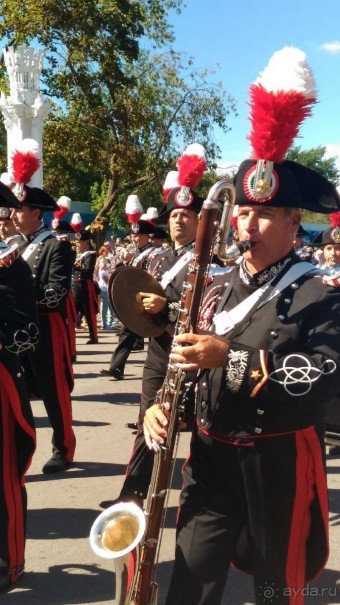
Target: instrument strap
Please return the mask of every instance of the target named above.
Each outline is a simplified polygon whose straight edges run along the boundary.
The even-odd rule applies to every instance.
[[[187,263],[192,259],[194,250],[188,250],[185,254],[180,257],[170,270],[164,273],[161,281],[159,282],[164,290]]]
[[[96,250],[87,250],[83,252],[78,256],[77,257],[77,262],[88,255],[95,254],[97,254]]]
[[[22,254],[22,258],[27,261],[28,259],[34,252],[40,243],[46,239],[46,238],[51,236],[55,237],[54,233],[50,232],[52,231],[47,230],[40,233],[28,246],[24,251]]]
[[[149,247],[143,251],[137,256],[134,258],[131,264],[132,267],[137,267],[138,264],[149,254],[152,249],[153,248]]]
[[[229,311],[223,311],[215,315],[213,322],[215,328],[214,332],[220,336],[224,336],[230,333],[238,324],[249,316],[254,312],[254,308],[258,309],[277,296],[287,287],[297,279],[315,268],[311,263],[305,262],[296,263],[287,270],[278,282],[279,275],[277,276],[255,291],[238,305]],[[223,305],[227,298],[223,296]],[[227,288],[227,296],[231,288]]]

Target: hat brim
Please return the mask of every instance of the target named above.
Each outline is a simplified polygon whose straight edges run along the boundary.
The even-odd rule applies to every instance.
[[[314,170],[293,161],[286,160],[281,163],[274,163],[271,181],[268,185],[268,191],[261,197],[256,193],[255,183],[256,160],[245,160],[240,166],[234,180],[236,191],[236,205],[262,205],[274,207],[300,208],[316,212],[328,214],[337,211],[340,207],[340,197],[334,185]]]
[[[0,206],[7,208],[20,208],[21,206],[20,202],[18,200],[10,188],[1,182],[0,183]]]
[[[60,210],[55,200],[45,191],[39,188],[35,187],[30,187],[26,185],[25,188],[25,196],[20,205],[26,205],[32,207],[37,208],[43,211],[53,211]]]

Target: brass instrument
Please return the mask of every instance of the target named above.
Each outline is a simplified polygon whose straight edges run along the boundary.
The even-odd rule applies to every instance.
[[[110,559],[115,559],[116,587],[115,605],[125,605],[131,602],[131,591],[133,587],[133,582],[135,574],[134,567],[131,572],[131,563],[137,570],[138,568],[140,545],[145,531],[146,521],[145,515],[141,508],[132,502],[127,503],[123,502],[111,506],[100,514],[96,519],[91,528],[90,537],[90,544],[93,551],[100,557]]]
[[[115,558],[116,570],[116,596],[115,603],[121,605],[156,605],[158,589],[155,579],[156,568],[158,559],[167,504],[179,439],[179,420],[183,412],[182,400],[185,387],[186,373],[170,361],[165,379],[157,401],[168,415],[168,432],[165,444],[160,446],[154,442],[155,454],[151,481],[145,507],[145,515],[138,506],[132,503],[120,503],[104,511],[95,522],[91,531],[91,544],[98,555]],[[228,180],[221,180],[211,188],[199,215],[199,221],[193,257],[189,265],[187,277],[183,287],[174,339],[179,334],[195,331],[204,288],[205,281],[213,254],[218,254],[223,259],[226,253],[229,228],[235,202],[235,189]],[[110,555],[111,543],[117,540],[106,540],[103,528],[112,521],[120,524],[124,518],[124,526],[131,535],[131,543],[120,551],[116,550]],[[131,583],[126,580],[128,566],[132,561],[134,575]],[[123,567],[126,571],[121,573],[122,562],[119,557],[123,558]],[[126,561],[125,556],[130,555],[130,562]],[[140,516],[138,510],[144,516],[144,523]],[[136,516],[129,517],[132,510]],[[136,542],[140,535],[140,543]]]

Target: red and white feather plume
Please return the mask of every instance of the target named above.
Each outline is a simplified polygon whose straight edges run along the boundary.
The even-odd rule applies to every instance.
[[[11,172],[15,182],[15,186],[13,191],[19,201],[23,201],[25,195],[24,186],[28,184],[35,172],[39,169],[41,161],[40,156],[40,151],[38,143],[35,140],[27,138],[22,140],[17,146],[12,155],[11,162]]]
[[[178,180],[179,186],[186,187],[193,189],[198,185],[207,167],[204,147],[200,143],[195,143],[189,145],[178,159],[176,163],[176,166],[178,170]]]
[[[57,220],[62,220],[70,210],[71,204],[71,199],[66,196],[62,196],[57,200],[57,204],[59,208],[59,210],[55,211],[54,214],[54,218],[59,219]]]
[[[159,215],[156,207],[148,207],[147,212],[142,214],[140,218],[140,220],[144,220],[155,226],[157,220]]]
[[[178,171],[170,171],[167,175],[164,182],[162,191],[162,195],[165,203],[167,203],[168,196],[170,191],[175,188],[181,186],[179,185],[179,181],[178,179],[179,175]]]
[[[307,63],[305,53],[296,47],[286,47],[274,53],[267,66],[257,79],[250,87],[250,111],[251,131],[248,137],[252,147],[252,159],[257,160],[263,159],[279,163],[283,161],[286,153],[297,135],[301,124],[305,118],[311,114],[311,110],[317,99],[316,85],[311,69]]]
[[[125,209],[125,213],[128,221],[131,225],[137,223],[140,219],[143,213],[143,209],[141,204],[137,195],[131,193],[127,199]]]
[[[71,226],[76,233],[80,232],[82,230],[83,224],[81,216],[79,213],[74,213],[71,218],[70,223]]]
[[[340,228],[340,211],[336,211],[338,212],[332,213],[329,216],[330,223],[332,228]]]

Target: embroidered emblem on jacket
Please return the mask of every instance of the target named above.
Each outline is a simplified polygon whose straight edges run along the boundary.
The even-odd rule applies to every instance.
[[[269,374],[269,379],[281,385],[289,395],[297,397],[307,394],[311,390],[313,383],[320,379],[322,375],[332,374],[336,369],[336,365],[333,360],[327,359],[320,368],[313,366],[308,358],[300,354],[291,354],[284,359],[282,367]]]
[[[13,343],[5,347],[7,351],[17,355],[25,353],[30,353],[34,351],[38,342],[39,334],[38,326],[34,323],[30,323],[27,327],[27,330],[18,330],[14,333],[13,338]]]
[[[235,351],[231,349],[228,356],[228,364],[226,367],[226,386],[231,392],[236,393],[240,390],[244,377],[245,372],[247,368],[247,364],[249,356],[249,352],[240,350]]]

